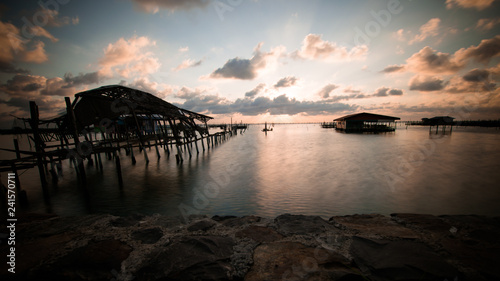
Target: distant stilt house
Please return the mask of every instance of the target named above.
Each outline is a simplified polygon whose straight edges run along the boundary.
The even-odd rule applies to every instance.
[[[425,125],[453,125],[454,121],[455,118],[448,116],[435,116],[437,117],[429,118],[422,118],[422,124]]]
[[[435,116],[437,117],[429,118],[422,118],[422,125],[428,125],[429,127],[429,133],[431,133],[433,125],[434,126],[436,127],[435,133],[437,134],[439,131],[439,126],[441,126],[443,135],[447,133],[446,132],[447,125],[450,130],[449,129],[449,133],[451,133],[453,128],[455,118],[448,116]]]
[[[395,121],[400,119],[399,117],[395,117],[375,114],[363,112],[364,113],[359,113],[347,115],[333,120],[336,124],[336,129],[347,132],[390,132],[395,130]]]

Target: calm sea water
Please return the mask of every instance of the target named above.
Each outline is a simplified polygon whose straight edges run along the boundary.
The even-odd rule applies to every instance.
[[[119,188],[114,162],[103,157],[104,173],[87,166],[88,185],[84,187],[77,181],[74,169],[66,162],[63,167],[64,173],[57,186],[50,183],[50,203],[44,202],[37,169],[29,170],[20,175],[21,185],[27,192],[30,203],[23,211],[36,212],[54,212],[62,216],[95,213],[107,213],[122,215],[134,213],[175,215],[196,213],[214,215],[256,215],[270,217],[285,213],[329,216],[359,213],[376,213],[411,212],[415,213],[500,215],[500,130],[483,128],[454,128],[450,135],[430,134],[427,127],[400,127],[395,133],[379,134],[344,134],[331,129],[323,129],[318,125],[278,125],[266,135],[261,130],[263,126],[255,125],[224,143],[192,157],[184,155],[185,161],[177,166],[174,154],[169,157],[161,151],[162,158],[157,160],[155,148],[148,151],[150,162],[147,166],[141,153],[135,152],[138,164],[132,165],[129,157],[121,153],[124,188]],[[3,159],[11,156],[6,153],[1,153]],[[3,173],[2,181],[5,185],[6,177]],[[26,139],[22,139],[23,145],[27,144]]]

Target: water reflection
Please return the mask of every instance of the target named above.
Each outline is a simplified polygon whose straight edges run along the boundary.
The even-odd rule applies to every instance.
[[[121,152],[121,158],[124,187],[119,189],[114,162],[103,157],[103,173],[95,167],[87,167],[88,183],[86,187],[77,181],[75,170],[64,162],[64,176],[57,185],[50,185],[51,202],[48,206],[44,204],[37,173],[34,168],[20,176],[22,187],[27,190],[30,204],[26,211],[52,211],[62,215],[73,215],[91,213],[110,213],[120,215],[135,213],[178,215],[181,203],[202,214],[275,216],[282,213],[296,213],[325,216],[360,213],[376,213],[409,212],[439,214],[469,214],[500,215],[498,182],[500,166],[500,131],[492,129],[468,128],[454,128],[452,135],[431,135],[426,127],[411,127],[386,134],[353,134],[337,133],[331,129],[323,129],[318,125],[277,125],[267,136],[256,127],[251,128],[243,135],[236,136],[223,144],[185,158],[184,162],[177,164],[174,156],[165,154],[157,161],[155,150],[149,151],[150,164],[146,165],[143,155],[136,152],[137,165],[131,165],[131,159]]]

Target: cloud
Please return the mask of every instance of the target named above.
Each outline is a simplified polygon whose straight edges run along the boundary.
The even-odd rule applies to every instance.
[[[99,59],[100,71],[104,76],[112,76],[116,73],[125,78],[129,77],[133,74],[145,75],[153,73],[157,71],[161,65],[156,57],[154,57],[153,53],[146,50],[148,47],[155,46],[156,42],[151,40],[147,37],[144,36],[140,37],[134,36],[126,40],[122,36],[119,40],[112,44],[110,43],[104,50],[104,56]]]
[[[132,1],[136,7],[145,12],[154,14],[160,11],[160,9],[164,9],[172,12],[178,10],[188,10],[196,8],[203,8],[207,6],[212,1],[208,0],[132,0]]]
[[[40,41],[36,41],[25,39],[20,36],[20,31],[17,27],[10,23],[5,23],[0,21],[0,64],[7,72],[11,73],[16,70],[15,66],[11,63],[15,61],[20,61],[38,63],[46,62],[48,58],[44,48],[45,44]]]
[[[181,104],[175,104],[180,107],[197,112],[204,112],[207,114],[219,114],[240,113],[247,116],[255,116],[260,114],[283,115],[294,115],[298,114],[319,115],[330,114],[347,111],[352,111],[358,108],[356,105],[351,105],[340,103],[336,103],[321,101],[300,101],[294,98],[290,98],[284,94],[272,99],[268,97],[258,97],[254,99],[244,98],[232,102],[224,98],[217,95],[199,95],[195,96]]]
[[[67,84],[63,87],[73,87],[83,85],[96,84],[103,80],[103,77],[100,76],[99,72],[81,73],[80,72],[78,76],[73,76],[73,74],[69,72],[64,75],[64,82]]]
[[[124,80],[123,80],[118,84],[129,87],[135,89],[141,90],[152,94],[160,98],[164,99],[171,95],[177,87],[167,84],[163,83],[159,83],[155,81],[151,81],[146,77],[141,77],[135,79],[130,83]]]
[[[173,71],[177,71],[188,68],[193,67],[195,67],[201,65],[203,60],[196,61],[189,59],[187,59],[177,66],[178,67],[173,68]]]
[[[255,88],[250,91],[245,93],[245,97],[252,98],[253,98],[264,90],[266,85],[265,83],[260,83],[260,84],[255,87]]]
[[[495,0],[446,0],[446,5],[447,9],[451,9],[455,7],[456,6],[463,8],[474,8],[477,10],[483,10],[489,7],[494,1]]]
[[[437,52],[430,47],[426,46],[417,53],[413,54],[410,58],[407,59],[407,65],[410,70],[416,73],[433,74],[451,74],[456,72],[461,69],[465,66],[465,62],[463,60],[457,59],[452,55],[445,53]]]
[[[338,85],[332,84],[327,84],[317,93],[321,98],[325,99],[329,98],[332,91],[339,87]]]
[[[468,72],[464,75],[462,77],[465,81],[472,82],[477,82],[486,81],[489,77],[490,73],[488,70],[482,69],[477,69],[477,68]]]
[[[401,72],[406,70],[405,65],[390,65],[386,67],[380,72],[386,73]]]
[[[425,40],[426,38],[430,37],[437,36],[440,26],[440,21],[442,21],[438,18],[433,18],[419,28],[420,33],[414,36],[408,43],[410,45],[417,42],[421,42]]]
[[[435,91],[439,91],[443,89],[446,85],[445,81],[441,78],[436,76],[427,76],[415,75],[415,76],[411,78],[409,82],[409,86],[410,90],[415,90],[424,92]]]
[[[486,70],[481,70],[477,69],[469,72],[465,75],[461,77],[459,76],[452,77],[443,91],[449,93],[470,93],[489,92],[493,91],[497,88],[495,83],[492,83],[489,78],[489,72]]]
[[[43,42],[39,41],[34,44],[34,48],[30,50],[25,50],[25,51],[21,53],[20,59],[26,62],[42,63],[48,60],[48,57],[46,53],[44,48],[45,44]]]
[[[200,96],[204,93],[208,91],[207,90],[203,88],[197,88],[193,89],[183,86],[174,96],[181,99],[189,100]]]
[[[476,46],[471,46],[467,48],[461,48],[452,54],[439,52],[428,46],[422,48],[419,52],[415,53],[406,60],[406,64],[400,65],[389,65],[380,72],[387,73],[409,71],[415,73],[425,75],[430,75],[439,74],[443,75],[450,74],[455,74],[466,67],[470,63],[474,61],[487,64],[494,58],[500,56],[500,34],[492,38],[483,40]]]
[[[74,88],[68,85],[65,79],[59,77],[55,77],[53,78],[47,79],[46,82],[45,88],[41,90],[40,94],[42,95],[51,96],[71,96],[75,94],[76,93]]]
[[[402,41],[407,41],[404,29],[401,29],[397,30],[397,31],[393,33],[393,37],[397,39],[395,40]],[[407,33],[409,33],[408,31]]]
[[[29,101],[35,100],[39,107],[41,119],[48,116],[52,116],[60,109],[64,109],[64,100],[59,96],[73,96],[76,92],[76,88],[68,86],[64,79],[58,77],[49,79],[43,76],[18,74],[14,76],[5,83],[0,85],[0,105],[8,111],[0,113],[0,122],[12,119],[7,117],[9,113],[20,117],[25,117],[29,116]]]
[[[274,86],[274,88],[279,88],[290,87],[296,84],[296,83],[299,79],[293,76],[286,76],[288,77],[281,78]]]
[[[187,46],[185,47],[181,47],[177,50],[182,53],[187,52],[189,51],[189,47]]]
[[[500,56],[500,35],[496,35],[494,38],[482,40],[478,46],[471,46],[467,48],[463,48],[459,50],[455,53],[455,57],[460,61],[464,61],[475,60],[478,62],[486,64],[490,62],[492,58]]]
[[[47,38],[53,42],[56,42],[60,39],[55,38],[52,34],[42,27],[38,25],[33,25],[28,28],[29,32],[28,30],[29,33],[39,37],[43,37]]]
[[[212,72],[208,77],[216,79],[232,79],[251,80],[257,77],[260,71],[263,71],[274,66],[280,57],[282,57],[285,51],[284,47],[277,47],[266,53],[260,51],[262,44],[260,42],[254,50],[254,56],[250,59],[244,59],[237,57],[229,60],[221,67]]]
[[[57,10],[47,9],[41,8],[43,9],[39,9],[36,13],[37,17],[43,18],[46,23],[45,25],[53,27],[60,27],[66,25],[73,24],[75,25],[79,23],[79,18],[77,17],[71,18],[67,16],[61,17],[59,15],[59,11]]]
[[[4,84],[0,85],[0,91],[6,93],[10,97],[34,97],[39,94],[35,91],[42,89],[45,85],[47,79],[45,77],[36,75],[22,75],[18,74],[10,79]]]
[[[356,46],[349,50],[345,47],[338,46],[335,42],[324,41],[321,37],[323,35],[313,34],[308,34],[303,40],[301,49],[293,53],[293,57],[312,60],[318,60],[330,62],[334,61],[345,60],[361,59],[365,58],[368,52],[368,47],[364,45]]]
[[[381,87],[377,89],[371,94],[365,94],[358,90],[354,90],[349,86],[342,91],[348,93],[352,93],[347,95],[338,95],[332,96],[327,100],[332,102],[345,101],[356,99],[377,98],[381,97],[394,96],[400,96],[404,94],[403,90],[392,88],[385,87]]]
[[[496,25],[500,24],[500,18],[485,18],[483,19],[479,19],[476,25],[476,29],[487,31],[493,29]]]
[[[386,87],[382,87],[375,90],[375,92],[371,95],[374,97],[385,97],[391,95],[397,95],[395,96],[403,95],[403,91],[399,89],[391,89]]]
[[[3,61],[0,60],[0,73],[20,74],[26,74],[30,73],[30,71],[26,69],[20,68],[15,68],[17,67],[13,64],[9,62]]]
[[[356,93],[361,93],[361,91],[360,90],[356,90],[351,87],[353,86],[348,86],[344,88],[343,91],[343,92],[348,93],[353,93],[358,94]]]

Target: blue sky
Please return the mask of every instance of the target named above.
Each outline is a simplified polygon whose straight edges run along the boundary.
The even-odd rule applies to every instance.
[[[44,0],[34,1],[2,1],[0,7],[0,127],[12,126],[13,116],[27,117],[28,100],[34,100],[39,104],[42,117],[49,117],[64,109],[64,96],[73,97],[77,92],[111,84],[120,84],[147,91],[181,107],[214,116],[217,122],[228,122],[230,118],[247,122],[292,122],[329,121],[336,117],[362,111],[393,115],[409,121],[437,115],[450,115],[460,119],[500,119],[500,90],[496,87],[500,76],[500,4],[493,0],[469,0],[413,1],[407,0],[351,1],[167,0],[115,0],[109,1]]]

